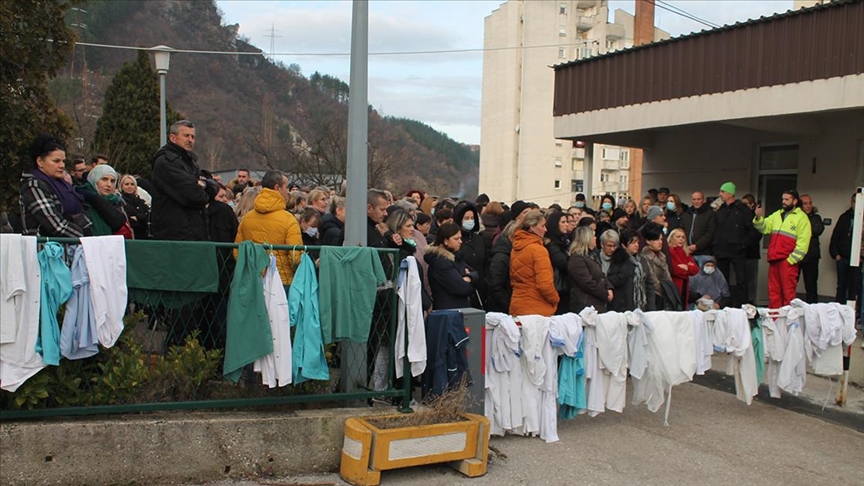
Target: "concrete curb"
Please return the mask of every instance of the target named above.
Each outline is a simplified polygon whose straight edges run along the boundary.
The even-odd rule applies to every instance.
[[[0,484],[52,485],[125,484],[143,484],[211,481],[233,477],[311,474],[338,471],[345,420],[349,417],[392,413],[392,409],[352,408],[282,412],[185,412],[89,419],[44,420],[37,422],[5,422],[0,425]]]

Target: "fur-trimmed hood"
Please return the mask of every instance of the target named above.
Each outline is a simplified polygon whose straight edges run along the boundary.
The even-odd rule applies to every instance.
[[[441,257],[447,259],[451,261],[457,261],[454,253],[442,246],[430,245],[424,249],[425,256],[424,257],[428,264],[430,258]]]

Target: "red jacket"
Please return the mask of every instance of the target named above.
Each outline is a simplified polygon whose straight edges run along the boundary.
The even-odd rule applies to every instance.
[[[672,279],[674,283],[682,295],[682,301],[686,307],[689,303],[688,301],[689,287],[689,277],[698,274],[699,268],[692,257],[686,253],[683,247],[670,248],[671,263],[670,267]],[[679,263],[687,266],[686,270],[679,267]]]

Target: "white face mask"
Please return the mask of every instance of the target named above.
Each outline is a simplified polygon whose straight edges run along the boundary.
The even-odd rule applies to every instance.
[[[463,220],[462,225],[462,229],[466,231],[471,231],[473,230],[475,225],[475,221],[473,220]]]
[[[314,227],[310,227],[305,230],[306,234],[311,237],[316,237],[318,233],[318,228]]]
[[[710,267],[707,266],[703,268],[703,270],[705,274],[710,275],[714,273],[716,269],[716,268],[712,266]]]

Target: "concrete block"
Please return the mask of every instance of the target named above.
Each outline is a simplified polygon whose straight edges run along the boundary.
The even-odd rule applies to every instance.
[[[0,484],[19,485],[145,484],[194,481],[201,482],[241,476],[281,476],[338,471],[345,420],[349,417],[392,413],[392,409],[351,408],[284,412],[228,412],[220,411],[149,414],[145,416],[121,416],[106,418],[53,419],[25,422],[5,422],[0,425]]]

